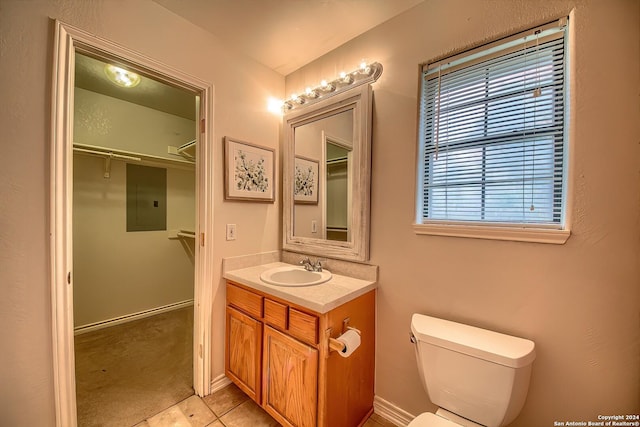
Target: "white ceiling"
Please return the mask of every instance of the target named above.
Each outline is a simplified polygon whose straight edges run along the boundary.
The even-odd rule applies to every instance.
[[[195,94],[163,83],[148,77],[142,76],[139,86],[131,88],[125,88],[117,86],[109,81],[106,77],[104,70],[106,62],[76,52],[75,69],[75,86],[84,89],[151,108],[191,120],[195,120],[196,106]]]
[[[218,37],[232,49],[240,51],[282,75],[287,75],[359,35],[420,3],[425,0],[152,0],[164,7]],[[195,94],[162,83],[143,76],[141,82],[137,87],[124,89],[114,85],[107,80],[104,73],[105,62],[78,53],[76,57],[76,86],[85,89],[193,120],[195,120]]]
[[[237,49],[268,67],[285,76],[359,35],[420,3],[425,0],[154,0],[155,2],[216,36],[224,42]]]

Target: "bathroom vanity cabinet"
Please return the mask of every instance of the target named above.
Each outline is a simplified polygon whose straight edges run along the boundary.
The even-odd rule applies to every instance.
[[[227,281],[225,371],[227,376],[283,426],[292,427],[362,426],[373,410],[374,382],[375,320],[375,290],[371,290],[325,312],[318,312],[285,299],[232,281]],[[329,349],[329,337],[336,338],[344,332],[347,326],[357,328],[361,333],[361,346],[347,358]]]

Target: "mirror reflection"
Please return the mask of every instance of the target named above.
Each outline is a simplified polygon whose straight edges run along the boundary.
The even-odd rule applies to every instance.
[[[294,210],[293,214],[294,236],[345,242],[351,241],[351,196],[350,173],[353,163],[352,157],[354,146],[354,109],[350,109],[298,126],[294,130]]]
[[[283,250],[331,258],[366,262],[369,256],[371,142],[371,87],[367,84],[361,84],[310,105],[292,111],[285,116],[285,129],[283,165]]]

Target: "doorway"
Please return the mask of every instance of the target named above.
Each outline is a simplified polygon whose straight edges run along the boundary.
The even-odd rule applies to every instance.
[[[77,419],[80,426],[96,425],[109,426],[134,425],[193,394],[193,313],[195,250],[195,188],[197,95],[76,51],[75,60],[73,160],[73,299]]]
[[[211,232],[213,221],[212,215],[213,153],[210,142],[212,132],[211,115],[213,88],[210,84],[111,42],[96,37],[72,26],[55,21],[55,37],[52,96],[51,209],[51,272],[54,372],[57,426],[76,426],[76,388],[74,346],[74,292],[75,278],[73,258],[73,199],[74,97],[75,62],[77,54],[120,65],[139,74],[191,93],[198,101],[195,138],[195,221],[193,230],[177,229],[176,234],[188,232],[193,240],[193,329],[192,342],[193,388],[199,397],[210,393],[210,319],[213,250],[211,242],[204,237]],[[101,173],[108,174],[114,166],[112,154],[98,160],[105,167]]]

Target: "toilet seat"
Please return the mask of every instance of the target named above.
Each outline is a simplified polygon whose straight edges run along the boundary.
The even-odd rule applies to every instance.
[[[411,421],[407,427],[460,427],[461,425],[442,417],[430,412],[425,412],[416,417],[413,421]]]

